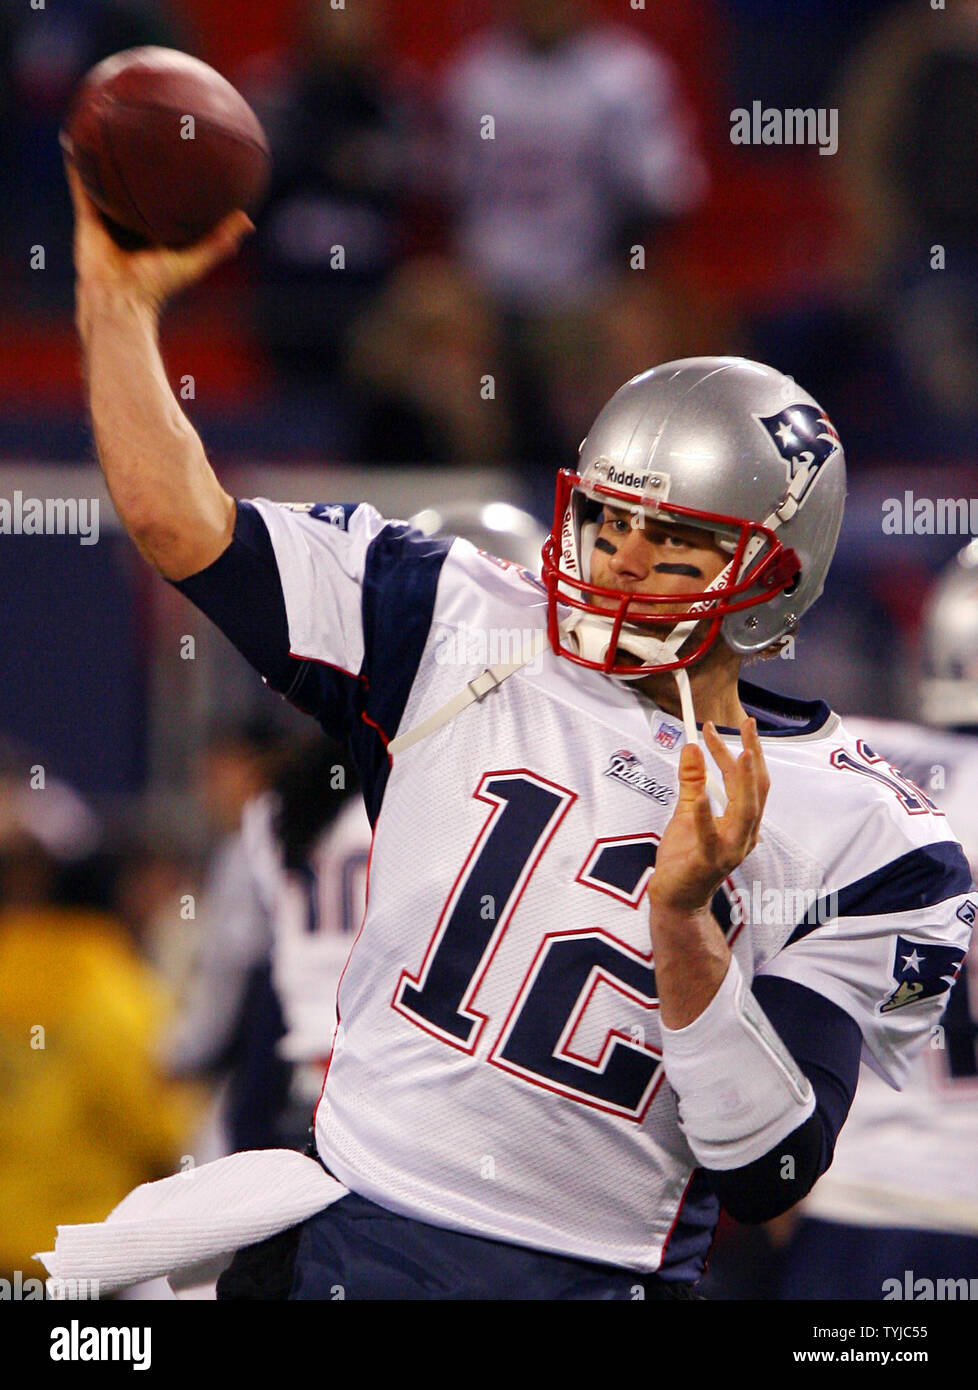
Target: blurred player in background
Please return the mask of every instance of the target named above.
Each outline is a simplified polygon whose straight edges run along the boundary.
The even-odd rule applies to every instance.
[[[364,910],[371,829],[342,749],[331,740],[300,740],[292,748],[274,787],[245,806],[241,840],[247,856],[251,889],[266,927],[259,987],[241,999],[239,1033],[249,1035],[245,1064],[239,1067],[231,1088],[232,1148],[307,1147],[313,1110],[321,1090],[336,1024],[335,998],[339,979]],[[249,1138],[241,1118],[260,1111],[262,1127]]]
[[[801,1221],[781,1255],[780,1297],[796,1299],[874,1299],[907,1297],[905,1276],[935,1280],[978,1277],[978,985],[972,956],[962,965],[940,1025],[934,1028],[901,1093],[892,1091],[866,1065],[861,1068],[856,1096],[831,1167],[800,1208]],[[978,543],[972,541],[946,568],[927,605],[923,626],[924,678],[919,692],[923,725],[855,718],[845,720],[850,733],[870,746],[882,776],[897,768],[932,798],[958,832],[974,873],[978,874]],[[913,950],[904,958],[904,995],[893,1000],[894,1008],[912,1002],[926,967]],[[978,913],[975,893],[959,910],[967,922]],[[907,811],[919,808],[919,796],[908,786]]]
[[[696,209],[706,193],[707,175],[689,108],[671,61],[631,29],[597,20],[581,0],[508,0],[496,22],[467,41],[453,57],[443,79],[442,104],[445,118],[449,179],[455,206],[455,240],[463,265],[492,292],[501,308],[523,320],[588,298],[619,263],[617,253],[637,227],[645,237],[650,224],[675,218]],[[475,139],[491,112],[497,127]]]
[[[279,374],[305,390],[323,385],[335,373],[347,330],[366,304],[383,286],[403,255],[405,200],[413,179],[412,162],[418,119],[396,70],[392,71],[385,7],[374,0],[339,7],[326,0],[301,0],[297,44],[251,92],[271,142],[272,180],[257,241],[261,277],[256,288],[260,332],[268,358]],[[331,257],[338,243],[346,249],[343,274],[331,273]]]
[[[240,1148],[263,1147],[275,1142],[276,1124],[288,1091],[288,1068],[274,1057],[274,1044],[281,1032],[281,1015],[268,979],[272,929],[267,905],[255,888],[255,849],[246,829],[248,809],[267,795],[280,773],[289,748],[284,733],[266,719],[251,719],[215,728],[198,766],[198,794],[212,841],[194,917],[198,946],[181,1013],[166,1042],[165,1057],[170,1074],[220,1083],[210,1126],[192,1144],[197,1163]]]
[[[655,282],[661,231],[697,209],[706,196],[708,177],[691,108],[670,57],[626,25],[608,22],[581,0],[506,0],[489,25],[461,45],[444,72],[440,97],[453,246],[461,267],[486,293],[502,320],[509,370],[503,400],[518,422],[512,439],[522,464],[535,476],[541,510],[548,503],[553,474],[563,456],[558,409],[554,411],[549,382],[559,372],[556,342],[570,319],[598,311],[636,243],[649,253],[638,281]],[[626,270],[629,303],[639,299],[634,273]],[[656,355],[647,348],[632,370],[639,371]],[[483,425],[494,430],[496,411]]]

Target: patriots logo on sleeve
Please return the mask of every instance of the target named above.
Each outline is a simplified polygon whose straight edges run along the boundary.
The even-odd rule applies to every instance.
[[[302,503],[283,502],[275,504],[283,509],[302,514],[306,514],[344,530],[348,529],[350,519],[360,504]]]
[[[769,417],[755,417],[767,432],[787,465],[789,485],[794,481],[799,472],[807,473],[807,480],[796,498],[801,502],[822,464],[842,445],[837,432],[828,418],[812,405],[795,404]]]
[[[329,524],[346,530],[351,516],[359,504],[340,504],[318,503],[311,508],[312,516]]]
[[[926,998],[944,993],[953,985],[965,956],[964,950],[954,947],[931,944],[914,943],[898,935],[892,971],[897,986],[879,1006],[879,1013],[889,1012]]]

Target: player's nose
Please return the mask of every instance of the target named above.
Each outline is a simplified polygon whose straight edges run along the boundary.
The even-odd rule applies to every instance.
[[[650,571],[654,560],[654,548],[642,530],[630,528],[624,536],[616,537],[616,550],[610,561],[611,568],[616,575],[644,580]]]

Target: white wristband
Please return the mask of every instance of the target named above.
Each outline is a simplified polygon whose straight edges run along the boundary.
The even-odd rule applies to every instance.
[[[668,1080],[678,1098],[680,1124],[696,1160],[703,1166],[718,1170],[736,1169],[761,1157],[806,1120],[816,1108],[813,1089],[759,1006],[743,977],[733,956],[719,990],[704,1011],[688,1026],[674,1031],[662,1026],[663,1062]]]

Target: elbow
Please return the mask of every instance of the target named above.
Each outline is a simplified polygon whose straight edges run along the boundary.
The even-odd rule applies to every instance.
[[[179,581],[205,570],[220,556],[230,543],[234,533],[235,505],[233,499],[226,496],[226,503],[214,517],[196,515],[174,518],[143,512],[129,512],[125,518],[126,530],[143,558],[167,580]]]
[[[195,562],[195,548],[192,528],[164,522],[157,518],[128,518],[126,528],[128,533],[140,554],[163,578],[170,580],[182,579],[206,566]]]
[[[736,1221],[750,1225],[762,1224],[783,1214],[804,1198],[831,1161],[832,1153],[821,1118],[816,1111],[800,1126],[760,1158],[742,1167],[724,1171],[704,1169],[711,1188],[728,1214]]]
[[[761,1189],[730,1193],[720,1201],[724,1209],[733,1220],[746,1225],[762,1225],[782,1215],[794,1207],[809,1191],[813,1183],[801,1187],[776,1193]]]

